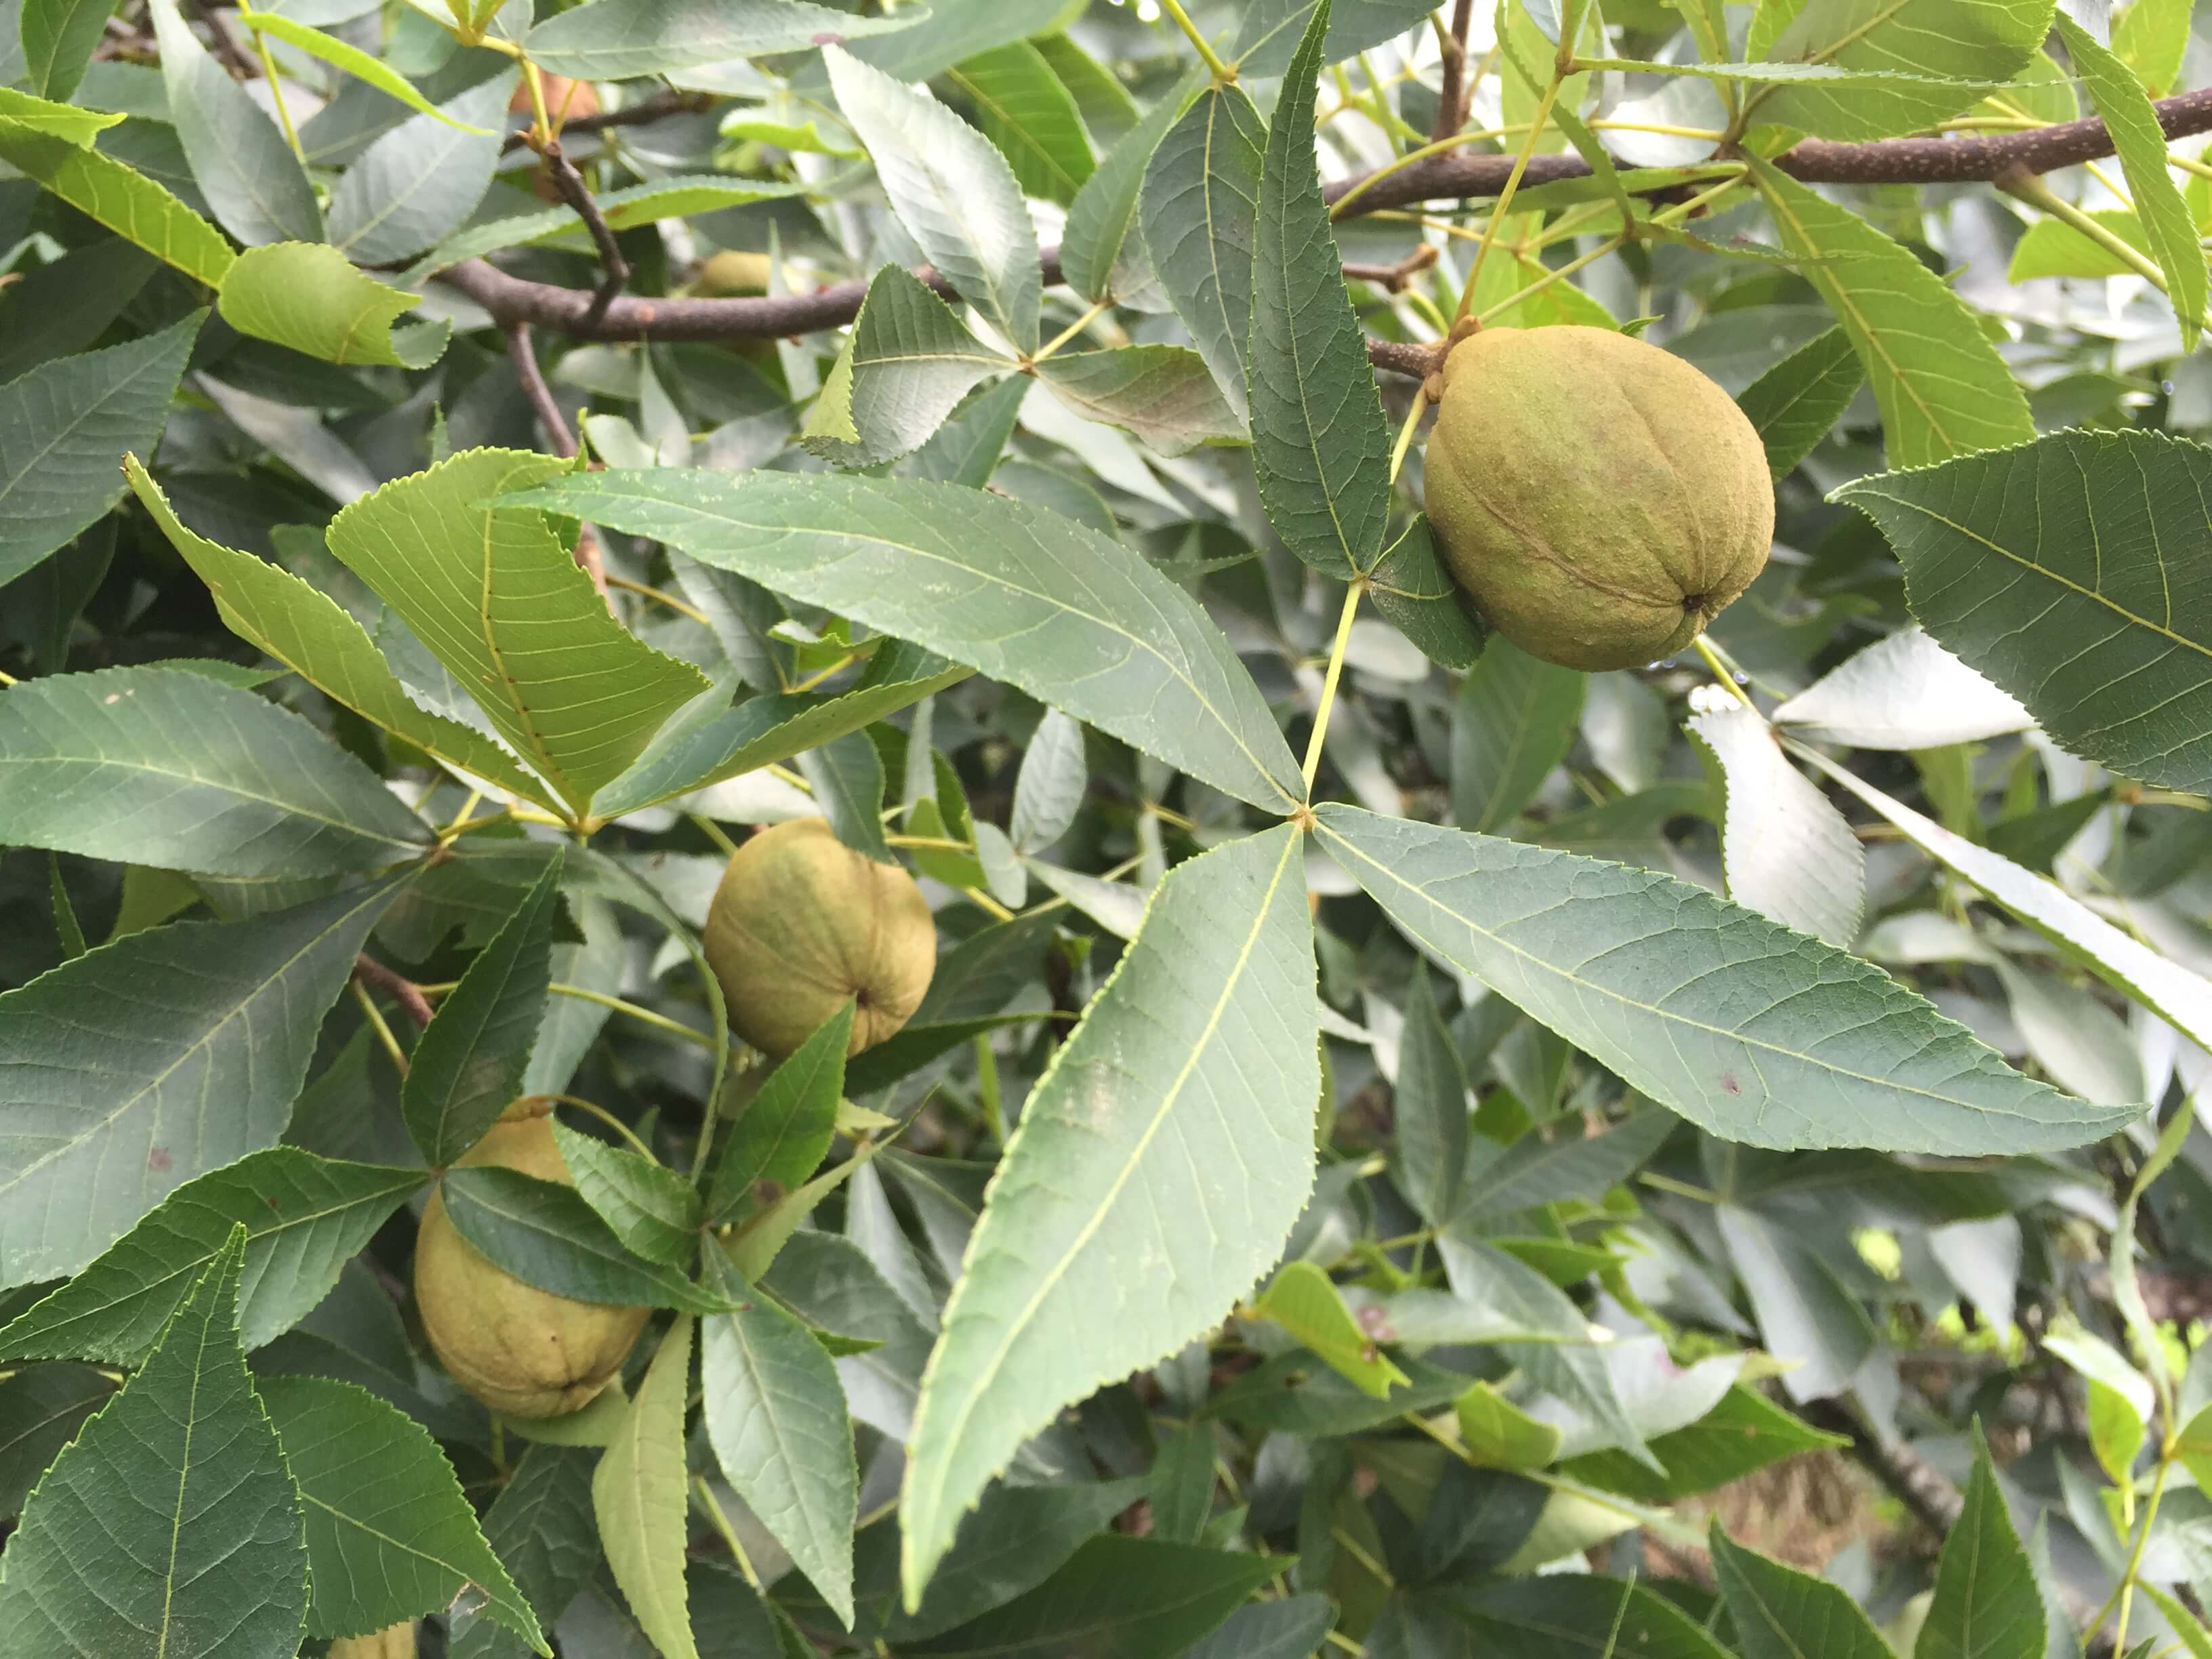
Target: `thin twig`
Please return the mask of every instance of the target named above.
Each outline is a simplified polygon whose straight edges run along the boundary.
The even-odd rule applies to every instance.
[[[722,340],[787,337],[844,326],[856,316],[867,288],[863,281],[842,282],[811,294],[730,298],[621,296],[598,308],[592,293],[514,277],[483,260],[470,260],[440,273],[437,279],[468,295],[501,323],[519,319],[586,339]],[[2112,153],[2112,141],[2102,121],[2092,118],[2022,132],[1887,140],[1862,143],[1803,140],[1774,165],[1807,183],[1885,183],[1992,182],[2017,166],[2041,173]],[[1345,217],[1436,199],[1480,198],[1501,191],[1517,156],[1440,153],[1367,184],[1371,173],[1335,180],[1323,192],[1332,204],[1358,191]],[[2154,107],[2169,139],[2212,131],[2212,88],[2160,100]],[[1572,153],[1531,156],[1519,182],[1525,188],[1590,175],[1589,163]],[[1056,249],[1044,255],[1043,280],[1049,285],[1061,281]],[[945,293],[950,286],[926,266],[915,275]]]
[[[561,122],[562,131],[570,135],[651,123],[678,113],[702,112],[711,106],[714,99],[708,94],[663,91],[623,107],[568,118]],[[526,146],[528,129],[526,125],[507,134],[502,149],[509,151]]]
[[[599,206],[580,173],[565,155],[558,139],[547,139],[532,145],[542,157],[547,174],[565,202],[577,213],[592,237],[605,274],[583,319],[587,327],[599,323],[632,273]]]
[[[193,0],[193,11],[208,29],[215,53],[224,64],[234,79],[246,80],[257,79],[259,70],[251,54],[243,49],[229,31],[226,23],[205,0]]]
[[[1432,138],[1441,141],[1457,132],[1466,120],[1464,74],[1471,15],[1471,0],[1456,0],[1450,28],[1440,40],[1443,59],[1437,112],[1432,131]]]
[[[555,453],[566,460],[579,453],[579,444],[543,375],[536,356],[528,321],[514,320],[502,325],[510,357],[524,391]],[[601,544],[592,525],[581,524],[573,555],[575,562],[588,574],[602,599],[609,599],[609,584]]]
[[[563,459],[573,459],[579,452],[579,444],[551,392],[536,358],[530,321],[516,318],[502,324],[510,357],[524,391],[555,452]]]
[[[434,1012],[418,985],[364,953],[357,956],[352,976],[367,985],[388,994],[419,1030],[428,1026]]]
[[[1347,260],[1342,263],[1342,272],[1346,279],[1368,283],[1395,294],[1405,292],[1414,276],[1437,263],[1438,249],[1432,244],[1422,243],[1402,260],[1389,265]]]

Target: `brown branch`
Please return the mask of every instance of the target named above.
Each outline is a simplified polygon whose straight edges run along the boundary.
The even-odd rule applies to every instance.
[[[1432,139],[1439,142],[1459,132],[1466,119],[1464,79],[1468,39],[1470,28],[1472,0],[1456,0],[1449,31],[1442,36],[1443,69],[1437,111],[1432,131]]]
[[[523,390],[554,450],[562,459],[572,459],[579,453],[579,445],[544,378],[536,357],[529,321],[517,319],[502,325],[508,351]]]
[[[728,298],[648,298],[624,295],[597,307],[592,293],[518,279],[479,259],[439,272],[437,279],[461,291],[503,325],[518,319],[584,339],[726,340],[786,337],[842,326],[857,314],[867,285],[860,280],[837,283],[808,295]],[[2112,139],[2100,119],[2087,118],[2023,133],[1884,140],[1863,144],[1806,139],[1777,161],[1782,170],[1807,183],[1888,183],[1992,182],[2015,167],[2041,173],[2112,154]],[[1433,199],[1476,198],[1497,194],[1514,164],[1512,157],[1447,152],[1375,180],[1349,207],[1346,217]],[[2212,131],[2212,88],[2160,100],[2154,106],[2169,139]],[[1574,154],[1533,156],[1522,182],[1527,187],[1589,176],[1589,166]],[[1363,184],[1364,175],[1328,185],[1323,197],[1333,203]],[[1061,281],[1056,249],[1045,254],[1043,276],[1048,285]],[[915,274],[945,294],[951,290],[927,268]],[[1370,352],[1379,365],[1396,367],[1375,352],[1390,343],[1373,342]]]
[[[632,274],[612,232],[579,172],[566,156],[557,138],[532,143],[542,158],[544,170],[566,204],[577,213],[591,236],[605,273],[584,319],[587,325],[598,324]]]
[[[260,76],[260,67],[251,52],[244,49],[230,33],[227,23],[205,0],[193,0],[193,11],[208,29],[215,54],[223,62],[234,78],[248,81]]]
[[[1422,243],[1403,259],[1389,265],[1346,260],[1340,266],[1346,279],[1368,283],[1395,293],[1404,293],[1414,275],[1437,264],[1440,251],[1432,244]]]
[[[559,131],[568,135],[651,123],[672,114],[701,112],[711,106],[712,98],[708,94],[663,91],[623,107],[568,118],[559,124]],[[527,145],[529,127],[526,125],[509,133],[503,143],[503,151],[510,151]]]
[[[1420,380],[1441,370],[1447,343],[1415,343],[1370,337],[1365,341],[1370,365],[1377,368]]]
[[[524,392],[556,453],[563,459],[574,459],[580,447],[548,385],[538,363],[528,321],[518,319],[502,325],[509,355]],[[589,574],[597,591],[612,606],[605,573],[603,550],[592,526],[582,524],[573,554],[574,561]]]
[[[433,1011],[420,988],[394,970],[364,953],[357,956],[352,975],[365,986],[383,991],[392,998],[418,1029],[426,1028],[433,1018]]]

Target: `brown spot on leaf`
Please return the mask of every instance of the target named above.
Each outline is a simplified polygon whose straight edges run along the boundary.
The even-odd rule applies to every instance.
[[[1720,1085],[1725,1092],[1732,1096],[1740,1096],[1742,1092],[1741,1085],[1734,1073],[1723,1073],[1720,1080]]]
[[[173,1161],[171,1155],[165,1147],[156,1146],[150,1149],[147,1159],[147,1166],[149,1170],[158,1173],[166,1173],[173,1168]]]

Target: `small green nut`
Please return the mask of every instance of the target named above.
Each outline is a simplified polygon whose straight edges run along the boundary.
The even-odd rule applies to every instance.
[[[1425,455],[1425,509],[1444,566],[1492,625],[1522,651],[1555,664],[1590,672],[1638,667],[1681,651],[1759,575],[1771,544],[1775,503],[1765,453],[1759,434],[1725,390],[1679,356],[1607,328],[1565,325],[1530,330],[1484,328],[1453,345],[1443,366],[1442,403]]]
[[[731,859],[712,902],[703,937],[706,957],[723,989],[731,1027],[744,1041],[773,1056],[787,1055],[851,998],[855,1006],[848,1052],[855,1054],[894,1035],[913,1016],[927,990],[937,959],[934,921],[916,882],[902,868],[878,863],[841,843],[824,819],[791,820],[757,834]]]
[[[565,1415],[591,1402],[617,1374],[648,1322],[649,1309],[580,1302],[539,1289],[507,1274],[461,1237],[447,1212],[441,1193],[432,1194],[417,1233],[413,1273],[417,1308],[431,1348],[449,1375],[484,1405],[509,1418],[536,1419]],[[574,1183],[551,1132],[550,1102],[517,1102],[454,1166],[499,1165],[564,1186]]]

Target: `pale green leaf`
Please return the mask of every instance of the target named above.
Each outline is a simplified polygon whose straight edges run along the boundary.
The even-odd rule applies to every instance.
[[[2112,138],[2148,243],[2159,263],[2180,330],[2184,354],[2193,351],[2212,290],[2196,218],[2168,169],[2166,135],[2148,94],[2132,70],[2061,9],[2054,21],[2073,65]]]
[[[1243,76],[1263,77],[1283,73],[1307,27],[1319,0],[1247,0],[1241,21],[1226,53]],[[1345,0],[1333,7],[1321,61],[1334,64],[1421,26],[1431,8],[1419,0]]]
[[[740,58],[808,50],[827,39],[851,40],[909,27],[914,15],[864,16],[801,0],[602,0],[553,15],[531,29],[524,42],[529,58],[547,72],[587,82],[627,80]]]
[[[135,455],[125,459],[125,471],[133,490],[183,558],[209,586],[225,625],[345,706],[446,763],[528,798],[544,802],[551,793],[491,738],[467,726],[424,709],[410,696],[357,621],[326,594],[269,562],[206,539],[183,525]]]
[[[612,190],[594,198],[610,228],[617,231],[669,218],[689,217],[764,200],[804,194],[804,185],[714,175],[678,175]],[[461,230],[422,257],[406,274],[406,280],[416,280],[434,271],[500,250],[586,234],[581,221],[573,209],[562,205],[495,219]]]
[[[1171,1352],[1217,1322],[1275,1257],[1310,1185],[1318,1073],[1310,934],[1297,831],[1286,825],[1228,845],[1175,868],[1158,890],[1137,940],[1032,1092],[992,1187],[923,1382],[902,1509],[905,1599],[910,1608],[952,1540],[960,1517],[1030,1436],[1097,1388]]]
[[[699,1659],[690,1622],[684,1573],[689,1510],[684,1436],[693,1328],[692,1317],[680,1314],[664,1337],[592,1480],[593,1506],[610,1568],[634,1615],[665,1659]]]
[[[124,117],[56,102],[11,88],[0,86],[0,119],[64,139],[79,147],[90,146],[97,134],[119,123]]]
[[[1856,941],[1865,902],[1865,851],[1838,808],[1785,757],[1767,720],[1748,705],[1733,704],[1723,709],[1692,716],[1685,728],[1722,774],[1725,804],[1722,830],[1726,891],[1735,902],[1795,929],[1846,950]]]
[[[2056,945],[2069,958],[2092,970],[2198,1043],[2212,1037],[2212,983],[2110,922],[2051,880],[1981,845],[1967,841],[1814,751],[1800,750],[1834,782],[1852,793],[1901,830],[1909,841],[1978,887],[1986,896]]]
[[[356,270],[338,250],[326,245],[290,241],[248,249],[229,267],[218,292],[218,307],[224,319],[240,331],[333,363],[386,364],[412,368],[425,368],[442,353],[450,325],[442,322],[394,331],[394,320],[420,303],[422,295],[393,289]]]
[[[1036,230],[1012,168],[991,143],[921,88],[903,84],[833,45],[822,49],[840,107],[870,152],[894,212],[932,264],[1016,351],[1032,352],[1039,343],[1040,266]]]
[[[185,21],[176,0],[149,0],[149,10],[157,41],[170,118],[198,186],[219,224],[247,246],[283,240],[319,242],[323,233],[321,212],[306,169],[271,118],[200,41]]]
[[[1349,1309],[1326,1273],[1310,1261],[1297,1261],[1283,1266],[1250,1309],[1252,1317],[1273,1322],[1370,1396],[1386,1399],[1394,1388],[1408,1385],[1407,1375],[1379,1348]]]
[[[219,285],[236,256],[222,234],[163,186],[117,160],[21,124],[0,118],[0,158],[61,199],[125,239],[210,287]]]
[[[962,660],[1237,797],[1282,811],[1304,795],[1296,765],[1264,700],[1216,628],[1190,596],[1121,544],[1054,514],[988,492],[915,480],[822,477],[759,471],[742,477],[665,470],[568,475],[515,499],[666,542],[708,564],[738,571],[774,589]]]
[[[1966,304],[1912,253],[1858,216],[1764,162],[1753,162],[1754,173],[1787,246],[1808,260],[1802,274],[1817,288],[1849,335],[1868,373],[1881,416],[1888,458],[1894,466],[1918,466],[2033,439],[2035,428],[2024,395]]]
[[[2021,704],[1914,625],[1879,638],[1772,711],[1773,724],[1786,735],[1857,748],[1901,750],[1936,749],[2024,731],[2035,722]]]
[[[484,198],[501,159],[503,134],[488,124],[503,123],[519,76],[506,70],[470,87],[448,102],[447,115],[418,114],[385,132],[348,167],[330,196],[326,232],[331,243],[357,265],[386,265],[420,253],[471,219]]]
[[[1607,58],[1578,59],[1578,66],[1592,70],[1692,76],[1741,87],[1759,119],[1832,139],[1858,142],[1895,137],[1934,125],[1972,107],[2008,78],[1958,79],[1894,68],[1847,67],[1840,64],[1798,62],[1672,64]]]
[[[321,30],[277,12],[256,9],[249,6],[240,9],[239,21],[246,28],[274,37],[364,81],[388,96],[427,116],[469,133],[487,133],[495,130],[458,121],[428,101],[407,79],[380,59]]]
[[[1805,0],[1759,7],[1746,56],[1774,63],[1792,61],[1844,70],[1886,72],[1919,80],[1942,77],[1925,85],[1863,85],[1836,96],[1816,84],[1778,86],[1747,100],[1747,113],[1757,121],[1821,131],[1823,122],[1841,121],[1836,137],[1888,137],[1936,125],[1974,106],[1988,85],[2009,82],[2029,66],[2053,24],[2054,0],[1916,0],[1910,9],[1877,0]]]
[[[461,453],[428,471],[394,481],[341,512],[327,531],[331,550],[368,583],[466,689],[501,736],[580,811],[595,790],[629,766],[667,715],[707,687],[699,672],[648,647],[622,629],[544,515],[528,507],[488,504],[505,491],[542,482],[563,470],[553,457],[487,448]]]
[[[1664,874],[1371,814],[1333,802],[1317,809],[1323,843],[1407,933],[1434,957],[1479,979],[1657,1102],[1723,1138],[1775,1147],[1860,1146],[1966,1155],[2075,1146],[2109,1132],[2134,1114],[2077,1100],[2027,1078],[1914,993],[1866,963]]]

